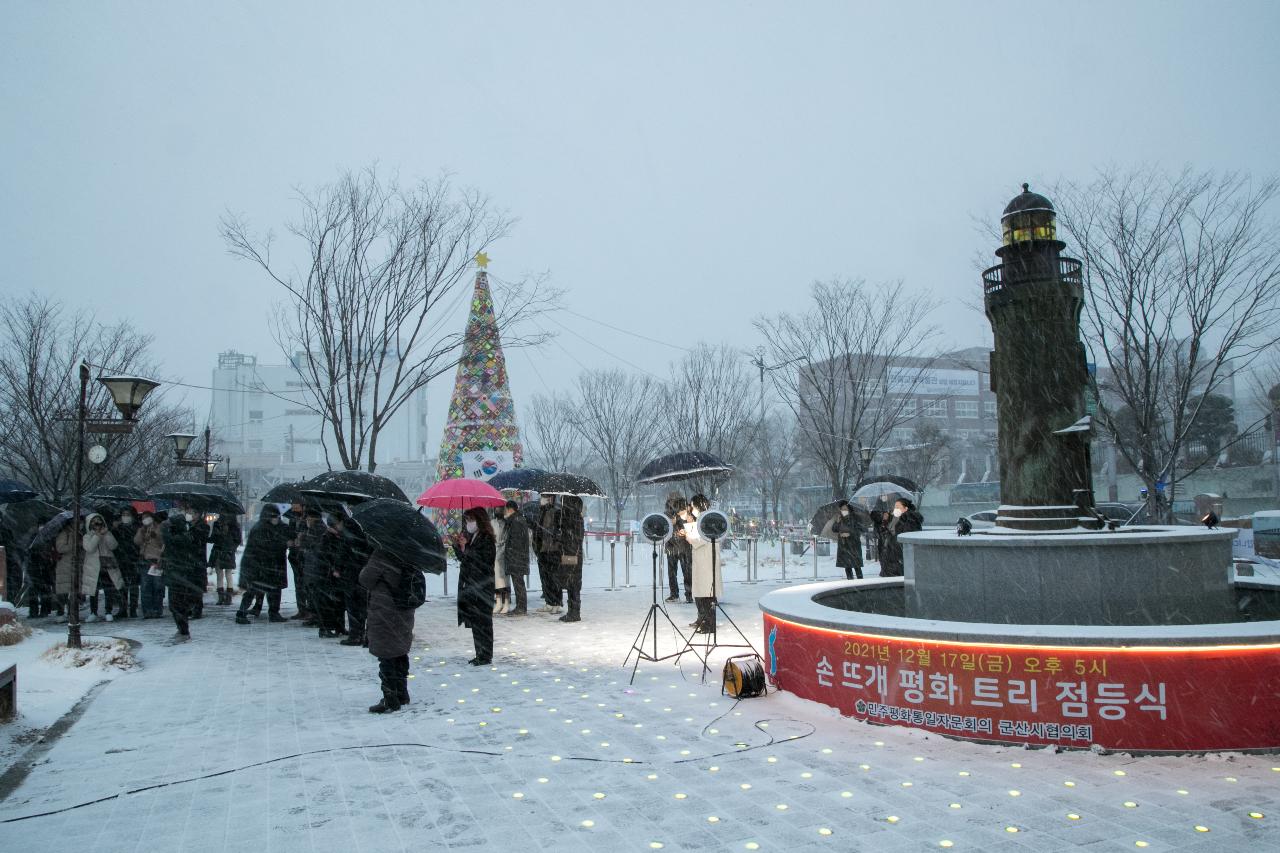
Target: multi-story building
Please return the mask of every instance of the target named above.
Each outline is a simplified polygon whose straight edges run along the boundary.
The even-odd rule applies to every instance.
[[[251,494],[264,484],[299,480],[341,464],[331,449],[326,460],[325,443],[332,442],[323,420],[309,402],[298,364],[305,354],[299,354],[285,364],[263,364],[253,355],[229,351],[221,353],[212,376],[212,399],[209,422],[214,438],[213,453],[229,458],[231,466],[239,472]],[[427,400],[425,387],[413,395],[379,434],[376,457],[381,473],[400,472],[416,482],[427,480]]]

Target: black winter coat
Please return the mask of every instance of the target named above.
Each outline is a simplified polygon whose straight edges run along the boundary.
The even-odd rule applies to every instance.
[[[399,588],[402,572],[410,569],[404,569],[383,552],[376,550],[360,572],[359,583],[368,593],[368,604],[366,630],[370,653],[379,658],[394,658],[409,654],[412,645],[415,615],[415,611],[397,607],[394,600],[395,591]],[[492,585],[492,569],[490,569],[490,582]]]
[[[248,590],[268,592],[287,587],[287,563],[286,556],[289,532],[285,524],[273,524],[260,515],[259,522],[250,530],[247,543],[241,556],[239,587]]]
[[[237,549],[243,542],[243,534],[239,523],[234,517],[220,516],[214,523],[208,540],[212,545],[207,564],[212,568],[229,570],[235,568],[235,557]]]
[[[494,537],[478,530],[457,553],[460,564],[457,601],[458,624],[471,628],[491,621],[495,598],[495,585],[494,566],[496,555],[496,545]]]
[[[140,554],[139,549],[133,540],[138,529],[136,524],[119,522],[114,529],[114,535],[118,544],[115,553],[117,564],[121,572],[126,585],[134,585],[140,582]]]
[[[204,552],[208,537],[208,526],[201,519],[189,524],[181,514],[175,513],[163,525],[164,552],[162,559],[163,581],[166,586],[185,588],[188,592],[202,594],[208,586]]]
[[[836,519],[831,529],[837,543],[837,549],[835,565],[841,568],[862,567],[861,542],[863,528],[852,514]]]
[[[923,516],[916,510],[910,510],[896,518],[891,517],[885,526],[881,541],[880,556],[881,576],[902,576],[904,572],[903,548],[898,539],[900,534],[922,530]]]
[[[536,528],[533,532],[537,554],[556,557],[560,554],[561,546],[559,537],[561,522],[561,508],[553,504],[540,507],[538,520]]]
[[[505,519],[506,533],[506,539],[504,555],[504,567],[508,575],[528,575],[530,567],[530,556],[529,527],[518,511],[510,517]]]

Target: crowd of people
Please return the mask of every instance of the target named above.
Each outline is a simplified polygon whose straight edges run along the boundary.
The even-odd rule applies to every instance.
[[[162,618],[166,596],[179,641],[190,638],[190,621],[202,618],[211,575],[217,605],[233,605],[237,589],[242,594],[233,620],[244,626],[261,617],[264,604],[268,623],[297,620],[316,629],[319,639],[337,639],[341,645],[366,647],[378,659],[382,699],[368,710],[377,713],[395,711],[410,701],[407,684],[415,610],[426,598],[421,571],[365,537],[345,514],[295,502],[288,510],[266,503],[246,539],[235,514],[207,514],[183,502],[168,512],[89,512],[80,526],[68,523],[52,540],[26,554],[29,616],[66,621],[73,606],[84,621]],[[492,662],[495,616],[520,617],[529,613],[528,581],[533,556],[540,580],[542,603],[534,612],[558,616],[561,622],[580,622],[585,529],[583,501],[578,496],[545,494],[528,517],[514,500],[490,512],[476,507],[463,513],[462,530],[446,538],[459,564],[457,622],[472,632],[476,667]],[[715,634],[717,601],[723,594],[723,573],[715,563],[713,543],[699,532],[698,518],[712,507],[706,495],[670,493],[664,508],[673,530],[666,544],[668,601],[695,604],[694,633]],[[922,529],[923,517],[905,497],[890,512],[873,513],[868,527],[845,501],[831,529],[837,544],[836,564],[850,577],[862,578],[862,541],[869,533],[875,544],[883,575],[902,575],[901,533]],[[282,592],[292,580],[298,611],[287,618],[281,613]],[[82,557],[78,569],[74,560],[78,543]]]

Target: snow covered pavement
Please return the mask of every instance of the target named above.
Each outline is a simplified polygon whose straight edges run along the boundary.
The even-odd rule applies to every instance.
[[[115,677],[0,805],[0,850],[203,851],[594,850],[1048,850],[1087,845],[1091,850],[1261,850],[1280,841],[1280,756],[1139,757],[984,746],[839,718],[832,710],[779,693],[738,703],[720,695],[718,670],[702,684],[697,661],[642,663],[633,686],[622,664],[649,605],[647,559],[641,588],[586,590],[581,624],[565,624],[543,615],[497,619],[494,666],[470,668],[470,633],[455,627],[453,600],[437,596],[418,612],[409,709],[380,717],[364,710],[378,698],[375,661],[363,650],[321,640],[298,623],[234,625],[231,608],[207,605],[189,643],[173,645],[170,621],[125,621],[95,628],[138,641],[141,668]],[[728,586],[728,611],[758,647],[761,628],[756,599],[777,583]],[[668,605],[680,627],[693,620],[693,607]],[[589,581],[607,582],[608,560],[589,567]],[[662,653],[675,646],[668,628],[659,640]]]

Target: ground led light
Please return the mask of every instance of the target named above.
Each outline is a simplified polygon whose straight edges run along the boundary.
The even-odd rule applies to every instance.
[[[817,831],[820,835],[824,836],[828,836],[832,835],[832,829],[825,827],[820,827]]]
[[[1255,819],[1261,819],[1265,816],[1263,813],[1255,811],[1248,812],[1248,817]]]
[[[1201,825],[1195,825],[1194,828],[1196,832],[1207,833],[1211,831],[1208,827]]]

